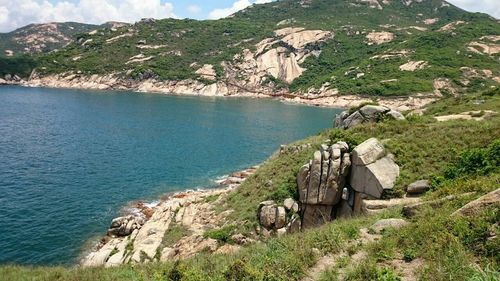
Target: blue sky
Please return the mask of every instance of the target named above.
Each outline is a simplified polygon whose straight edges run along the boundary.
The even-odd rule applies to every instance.
[[[159,18],[173,17],[178,18],[215,19],[227,16],[252,4],[269,2],[273,0],[0,0],[0,32],[8,32],[31,23],[59,22],[70,21],[99,24],[109,21],[115,21],[134,22],[146,17]],[[500,0],[448,0],[452,3],[466,10],[485,12],[500,19]],[[402,0],[389,0],[393,2]]]

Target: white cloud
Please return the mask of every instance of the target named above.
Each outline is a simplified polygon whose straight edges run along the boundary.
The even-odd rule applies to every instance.
[[[487,13],[499,19],[500,17],[500,7],[499,0],[448,0],[448,2],[468,11],[475,12],[480,12]]]
[[[4,24],[8,21],[9,17],[9,10],[5,7],[0,7],[0,25]]]
[[[134,22],[143,18],[162,18],[175,17],[172,4],[167,2],[162,4],[160,0],[80,0],[74,4],[74,2],[62,1],[54,4],[46,0],[17,0],[15,3],[11,0],[0,0],[0,32],[7,32],[31,23],[42,23],[54,21],[73,21],[97,24],[101,24],[108,21],[115,21]]]
[[[232,6],[228,8],[216,9],[212,10],[209,14],[209,19],[217,19],[226,17],[236,12],[246,8],[251,5],[255,3],[256,4],[262,4],[271,2],[274,0],[258,0],[254,1],[246,0],[236,0],[238,1],[234,2]]]
[[[189,5],[187,8],[187,9],[190,14],[194,14],[195,15],[200,13],[201,11],[201,10],[200,6],[196,5]]]

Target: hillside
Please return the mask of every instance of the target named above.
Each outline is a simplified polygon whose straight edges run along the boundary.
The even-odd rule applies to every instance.
[[[442,0],[407,1],[315,0],[305,1],[285,0],[250,7],[228,18],[214,21],[177,20],[173,19],[156,20],[146,19],[131,26],[80,34],[76,40],[61,50],[35,57],[37,73],[32,84],[44,86],[109,89],[130,89],[155,92],[193,93],[209,95],[229,95],[243,93],[255,93],[273,95],[297,94],[311,98],[345,95],[361,95],[369,97],[398,97],[412,95],[435,98],[498,85],[500,80],[499,63],[500,45],[498,44],[500,29],[498,21],[484,14],[468,13]]]
[[[20,28],[8,33],[0,33],[0,56],[13,56],[25,54],[33,54],[49,52],[64,47],[75,40],[75,35],[82,33],[87,33],[99,28],[115,28],[124,24],[111,22],[101,25],[95,25],[72,22],[68,22],[60,23],[54,22],[43,24],[33,24]]]
[[[238,187],[226,193],[215,192],[211,195],[178,210],[167,231],[160,233],[151,230],[149,235],[162,237],[162,246],[177,247],[187,236],[191,237],[190,229],[176,218],[180,215],[187,216],[189,206],[201,204],[216,219],[212,228],[198,230],[197,239],[188,246],[198,249],[199,253],[182,259],[165,257],[166,251],[158,251],[150,261],[147,252],[140,252],[139,261],[113,267],[49,267],[1,266],[0,273],[7,280],[125,280],[498,280],[500,259],[499,228],[499,189],[500,131],[499,124],[500,96],[497,89],[465,95],[459,98],[450,97],[429,105],[422,116],[407,115],[405,120],[383,120],[358,126],[347,130],[331,129],[288,146],[264,163]],[[401,173],[392,196],[401,196],[410,183],[418,179],[429,179],[430,187],[416,205],[407,203],[389,205],[388,209],[374,209],[369,215],[335,220],[320,227],[282,236],[265,236],[262,231],[258,235],[259,220],[256,215],[260,201],[273,199],[277,202],[288,197],[297,198],[297,175],[300,168],[328,138],[333,142],[344,140],[354,147],[372,136],[381,139],[400,167]],[[476,120],[455,120],[441,121],[443,116],[465,112],[474,111]],[[126,253],[134,251],[135,241],[124,236]],[[487,193],[491,201],[481,204],[476,202]],[[119,246],[110,250],[110,257],[116,256],[120,251]],[[380,222],[399,222],[382,228]],[[498,112],[492,115],[485,115],[490,111]],[[199,209],[196,217],[204,215]]]

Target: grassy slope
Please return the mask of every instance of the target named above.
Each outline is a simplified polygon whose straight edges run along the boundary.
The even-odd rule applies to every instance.
[[[500,219],[499,207],[490,208],[477,217],[466,219],[448,217],[452,212],[469,201],[497,188],[500,181],[500,174],[498,169],[488,174],[474,173],[442,182],[425,196],[430,199],[466,192],[475,191],[475,195],[450,201],[437,210],[427,209],[420,215],[410,220],[410,224],[401,230],[384,232],[382,239],[372,244],[359,245],[356,249],[346,249],[347,243],[358,237],[358,229],[369,226],[379,218],[400,217],[400,210],[396,208],[375,216],[336,221],[320,228],[293,235],[273,239],[246,247],[236,254],[220,255],[202,254],[179,263],[156,263],[137,265],[127,265],[112,269],[8,266],[0,266],[0,275],[7,280],[211,280],[295,280],[303,276],[308,267],[312,266],[319,257],[312,248],[320,249],[320,255],[329,253],[334,254],[344,250],[351,251],[363,249],[369,253],[366,258],[351,266],[347,260],[324,274],[324,280],[335,280],[340,267],[344,267],[348,280],[397,280],[398,271],[390,267],[390,261],[402,255],[408,260],[421,259],[424,265],[418,275],[423,280],[495,280],[498,276],[500,261],[499,228],[492,225]],[[226,203],[219,209],[233,208],[232,219],[238,226],[230,231],[251,231],[256,223],[255,211],[258,202],[269,198],[280,199],[295,193],[295,175],[298,168],[310,158],[314,149],[327,138],[342,139],[354,144],[373,136],[385,139],[388,150],[396,155],[396,160],[401,167],[401,178],[397,184],[397,190],[402,190],[407,183],[420,178],[433,178],[442,175],[448,165],[456,162],[461,152],[469,149],[486,147],[494,141],[500,139],[500,115],[485,121],[453,121],[437,123],[429,116],[444,112],[459,112],[463,110],[487,109],[500,111],[500,96],[492,92],[464,97],[458,100],[449,98],[432,104],[426,116],[410,119],[406,121],[387,121],[374,125],[364,125],[348,131],[329,130],[300,142],[313,144],[312,148],[296,154],[288,153],[274,156],[269,160],[237,190],[232,193]],[[490,240],[486,239],[491,231],[497,232],[497,238]],[[477,105],[472,101],[484,98],[484,103]]]

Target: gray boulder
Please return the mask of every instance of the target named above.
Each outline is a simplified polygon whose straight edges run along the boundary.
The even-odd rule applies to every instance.
[[[348,129],[361,124],[369,122],[377,122],[381,119],[388,118],[392,118],[398,120],[405,120],[404,116],[399,112],[384,106],[374,105],[366,105],[350,114],[349,115],[349,111],[345,111],[335,117],[334,128]]]
[[[402,219],[391,218],[389,219],[382,219],[373,224],[371,227],[376,233],[380,233],[384,230],[390,228],[399,229],[403,227],[409,223]]]
[[[430,190],[430,184],[428,180],[420,180],[410,184],[407,188],[407,193],[410,195],[416,195],[424,193],[429,190]]]
[[[367,194],[376,198],[380,198],[385,190],[392,189],[399,174],[399,166],[389,157],[385,157],[378,160],[374,163],[364,166],[353,166],[351,172],[350,184],[355,191]]]
[[[374,105],[366,105],[359,109],[359,111],[363,117],[367,120],[372,121],[377,121],[378,118],[386,113],[390,112],[392,110],[388,108],[389,107]]]
[[[269,229],[273,228],[276,221],[277,207],[278,206],[272,205],[266,205],[260,208],[259,216],[259,219],[260,223],[264,228]]]
[[[356,147],[352,152],[352,165],[367,165],[373,163],[377,160],[385,156],[385,150],[383,144],[375,138],[370,138]]]
[[[275,228],[279,229],[283,228],[286,224],[286,211],[284,207],[278,207],[276,211]]]

